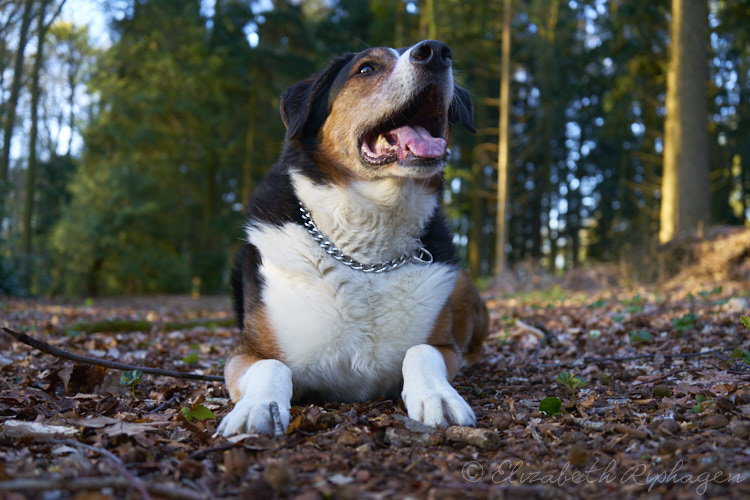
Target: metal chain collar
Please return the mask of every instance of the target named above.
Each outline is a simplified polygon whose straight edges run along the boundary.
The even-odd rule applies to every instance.
[[[410,262],[422,264],[428,264],[433,262],[433,256],[424,246],[421,240],[417,239],[416,242],[419,246],[416,250],[388,261],[374,264],[368,264],[362,263],[346,255],[341,251],[320,231],[315,223],[309,210],[304,206],[302,202],[299,202],[299,207],[304,224],[308,232],[325,252],[338,261],[352,269],[366,273],[380,273],[394,270]]]

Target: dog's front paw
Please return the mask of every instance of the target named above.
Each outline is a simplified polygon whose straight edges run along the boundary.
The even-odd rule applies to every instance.
[[[430,426],[440,426],[445,427],[449,425],[476,426],[476,418],[471,408],[452,386],[446,382],[440,381],[433,386],[421,385],[405,385],[402,395],[409,417]]]
[[[273,436],[286,432],[290,418],[290,406],[289,402],[262,400],[255,400],[246,395],[237,403],[232,411],[224,417],[217,430],[217,434],[227,437],[235,434],[248,433],[266,434]],[[279,411],[274,419],[274,403]]]
[[[293,392],[291,370],[280,361],[273,359],[264,359],[256,362],[247,368],[236,383],[241,395],[232,411],[225,416],[217,430],[217,434],[224,436],[229,436],[242,433],[250,433],[267,434],[275,436],[285,433],[290,421],[290,402]]]

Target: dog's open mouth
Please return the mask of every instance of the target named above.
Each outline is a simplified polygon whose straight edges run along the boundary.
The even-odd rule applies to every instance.
[[[401,111],[385,120],[362,136],[360,149],[363,160],[372,165],[382,165],[396,161],[403,162],[411,159],[422,160],[432,160],[444,157],[446,149],[447,142],[442,136],[445,126],[445,110],[441,101],[439,90],[435,87],[428,87],[419,94]]]

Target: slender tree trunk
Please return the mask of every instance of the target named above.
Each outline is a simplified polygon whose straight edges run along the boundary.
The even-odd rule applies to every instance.
[[[241,197],[244,208],[248,207],[254,186],[253,171],[253,159],[255,143],[255,110],[257,103],[257,97],[255,92],[251,89],[248,101],[248,122],[245,137],[245,152],[242,167],[242,184]],[[250,81],[254,81],[252,74]]]
[[[548,202],[546,208],[548,235],[548,240],[550,248],[549,261],[549,270],[554,273],[556,268],[557,242],[557,236],[551,225],[551,213],[553,208],[554,198],[553,194],[554,188],[551,184],[552,169],[555,158],[552,142],[555,128],[563,125],[558,122],[558,114],[554,94],[554,79],[558,75],[556,60],[556,35],[559,13],[560,0],[552,0],[547,6],[546,22],[540,33],[545,42],[543,52],[543,61],[544,75],[541,82],[542,89],[544,129],[542,146],[545,150],[539,189],[540,204],[546,195]]]
[[[502,40],[501,77],[500,85],[499,102],[498,163],[496,235],[495,262],[494,275],[502,274],[507,263],[507,258],[505,248],[507,241],[507,226],[508,220],[507,213],[508,203],[507,199],[509,156],[509,125],[510,103],[510,60],[511,38],[511,0],[504,0],[504,6]]]
[[[483,175],[482,170],[478,164],[474,164],[472,168],[472,195],[469,200],[470,208],[470,218],[471,222],[468,234],[468,262],[471,275],[475,277],[480,276],[482,271],[482,255],[483,225],[485,214],[484,207],[485,203],[481,195],[483,187]]]
[[[38,21],[37,51],[33,68],[31,88],[31,100],[28,163],[26,179],[26,184],[22,222],[22,250],[28,257],[32,252],[32,221],[33,215],[37,158],[36,146],[38,134],[38,112],[40,93],[39,82],[41,70],[44,59],[43,52],[47,30],[44,21],[48,0],[43,0],[39,8]],[[31,273],[30,267],[26,272],[27,286],[30,285]]]
[[[682,231],[695,230],[710,220],[709,144],[707,128],[708,119],[706,86],[708,70],[706,33],[708,16],[706,0],[672,0],[672,16],[670,32],[670,63],[667,75],[666,115],[664,138],[664,158],[659,240],[662,244],[670,241]]]
[[[404,44],[404,11],[405,5],[401,0],[397,0],[395,4],[396,7],[394,16],[395,22],[394,47],[402,47]]]
[[[425,0],[422,7],[423,11],[420,21],[420,33],[422,38],[431,39],[437,39],[437,27],[435,19],[435,4],[434,0]]]
[[[7,105],[7,114],[5,118],[3,139],[3,145],[2,158],[0,158],[0,193],[5,192],[5,186],[8,180],[11,142],[13,130],[16,118],[16,108],[23,79],[23,71],[24,53],[28,38],[28,33],[31,22],[34,0],[26,0],[24,6],[15,63],[10,95]]]

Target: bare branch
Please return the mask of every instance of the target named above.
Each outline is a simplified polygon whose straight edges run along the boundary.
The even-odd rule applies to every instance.
[[[188,372],[181,372],[156,368],[133,365],[111,361],[75,354],[53,346],[48,343],[25,334],[3,327],[3,331],[17,340],[30,346],[46,354],[80,363],[104,367],[122,371],[140,370],[145,373],[176,378],[208,381],[217,382],[223,382],[224,378],[220,376],[199,374]]]

